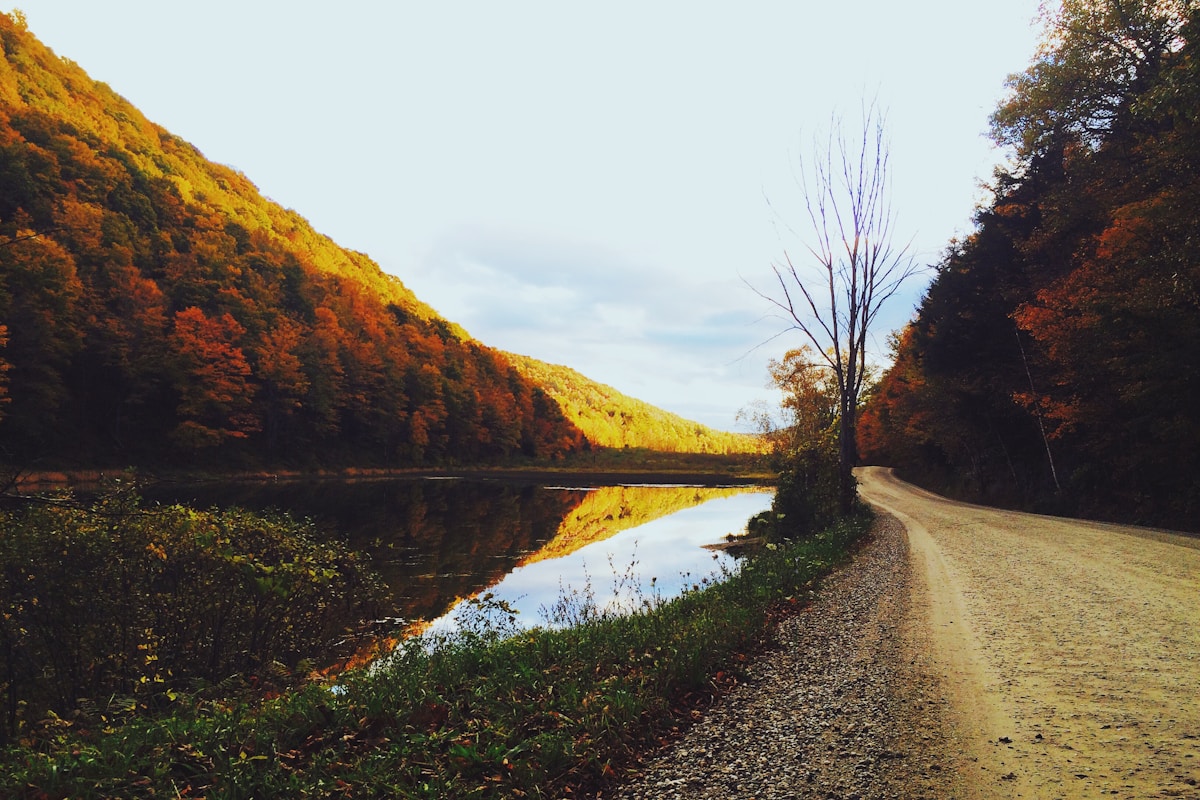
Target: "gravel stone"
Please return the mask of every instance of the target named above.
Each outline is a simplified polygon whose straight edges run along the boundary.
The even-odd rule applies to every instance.
[[[732,798],[771,800],[790,798],[825,798],[877,800],[962,797],[953,768],[942,768],[954,743],[936,673],[910,643],[919,627],[910,614],[911,573],[906,532],[895,518],[881,514],[852,562],[825,580],[809,607],[779,625],[776,644],[749,667],[747,679],[663,751],[648,756],[638,775],[595,796],[622,800]]]

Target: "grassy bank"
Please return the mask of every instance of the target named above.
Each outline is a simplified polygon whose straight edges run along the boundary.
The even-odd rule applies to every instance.
[[[726,580],[701,587],[665,604],[649,600],[639,612],[621,618],[600,614],[579,596],[564,596],[556,610],[559,621],[578,623],[564,630],[539,629],[507,635],[504,608],[481,603],[479,621],[457,637],[428,647],[411,643],[384,665],[341,675],[335,685],[317,682],[276,697],[207,699],[181,694],[160,715],[123,720],[85,716],[47,721],[2,755],[0,796],[21,798],[96,797],[559,797],[619,774],[639,750],[684,724],[698,700],[716,695],[760,642],[776,614],[801,603],[819,579],[843,559],[870,522],[864,516],[800,542],[761,552]]]

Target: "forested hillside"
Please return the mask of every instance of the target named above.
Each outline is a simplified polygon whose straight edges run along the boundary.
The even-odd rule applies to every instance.
[[[758,437],[715,430],[623,394],[609,386],[598,383],[565,366],[554,365],[511,353],[506,355],[519,371],[555,399],[570,422],[580,429],[593,445],[611,448],[637,447],[663,452],[728,454],[760,452],[763,446]]]
[[[517,372],[501,353],[481,345],[441,318],[364,255],[344,250],[313,230],[299,215],[264,199],[245,175],[207,161],[197,149],[149,121],[122,98],[40,44],[17,13],[0,16],[4,57],[0,62],[0,461],[19,467],[203,462],[226,465],[355,463],[389,466],[559,456],[584,446],[584,438],[547,394]]]
[[[1068,0],[1048,26],[1043,50],[1030,68],[1010,80],[1010,94],[993,116],[993,137],[1015,154],[1013,164],[996,174],[993,202],[978,212],[973,233],[948,247],[914,321],[895,341],[895,357],[862,418],[860,451],[873,463],[893,464],[910,477],[972,497],[1065,512],[1193,529],[1200,526],[1200,214],[1200,22],[1191,0],[1152,3],[1127,0]]]

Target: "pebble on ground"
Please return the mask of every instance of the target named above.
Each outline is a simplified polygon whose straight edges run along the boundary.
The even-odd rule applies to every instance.
[[[648,758],[636,776],[596,796],[608,800],[735,798],[782,800],[786,798],[837,798],[841,800],[944,800],[963,796],[957,781],[956,747],[936,673],[910,642],[921,632],[912,615],[912,576],[905,530],[895,518],[880,513],[869,537],[850,563],[824,581],[808,609],[780,624],[775,645],[750,666],[747,679],[670,746]]]

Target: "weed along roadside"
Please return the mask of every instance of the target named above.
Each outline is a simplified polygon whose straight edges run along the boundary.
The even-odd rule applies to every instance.
[[[583,607],[564,611],[581,623],[559,631],[539,628],[504,636],[502,626],[476,625],[426,646],[405,645],[385,662],[339,675],[335,684],[315,682],[273,697],[181,695],[158,714],[116,719],[50,719],[4,752],[0,796],[19,798],[182,797],[564,797],[621,776],[637,763],[638,755],[684,727],[702,707],[738,680],[739,669],[768,638],[774,620],[802,606],[821,578],[841,563],[869,526],[870,518],[860,515],[803,540],[766,548],[745,559],[726,579],[619,617]]]

